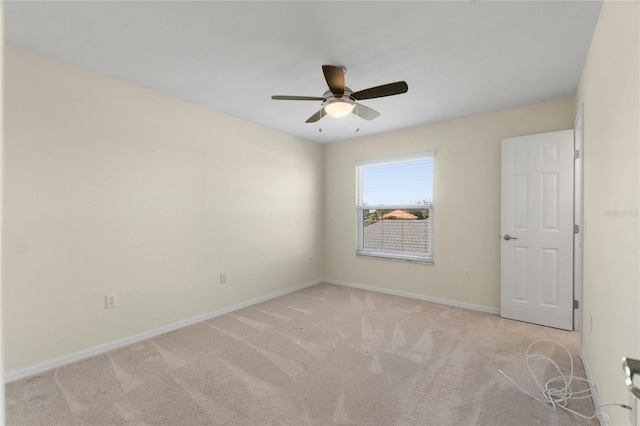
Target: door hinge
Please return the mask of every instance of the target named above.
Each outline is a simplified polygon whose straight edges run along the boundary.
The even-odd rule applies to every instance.
[[[574,155],[574,159],[579,159],[580,157],[580,152],[579,150],[575,150]]]
[[[580,228],[579,225],[575,224],[574,225],[574,234],[578,234],[580,232]]]
[[[579,307],[579,301],[574,299],[573,302],[573,309],[578,309]]]

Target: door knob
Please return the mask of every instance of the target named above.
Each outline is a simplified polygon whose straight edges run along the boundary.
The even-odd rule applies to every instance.
[[[514,239],[512,240],[516,240],[518,239],[517,237],[513,237],[508,234],[505,234],[503,238],[504,238],[504,240],[508,241]]]

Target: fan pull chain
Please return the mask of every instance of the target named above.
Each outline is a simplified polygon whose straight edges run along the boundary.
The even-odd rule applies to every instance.
[[[358,133],[360,129],[359,128],[359,104],[356,103],[356,107],[355,105],[356,111],[356,127],[355,132]]]

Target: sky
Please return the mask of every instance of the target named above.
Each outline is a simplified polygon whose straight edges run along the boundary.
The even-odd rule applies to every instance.
[[[433,198],[433,157],[415,160],[399,162],[361,166],[360,171],[361,185],[363,197],[363,204],[370,206],[387,205],[421,204],[425,201],[431,202]]]

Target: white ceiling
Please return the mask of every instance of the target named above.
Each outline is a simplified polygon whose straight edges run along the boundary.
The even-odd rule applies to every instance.
[[[477,1],[341,2],[325,1],[191,2],[5,2],[5,39],[7,43],[221,112],[317,142],[329,142],[474,115],[570,96],[575,93],[600,9],[601,1]],[[320,67],[324,64],[347,66],[346,84],[355,91],[400,80],[407,81],[410,90],[405,94],[361,102],[382,114],[373,121],[358,120],[354,114],[342,119],[327,117],[311,125],[304,121],[321,107],[314,101],[271,101],[272,94],[321,96],[327,88]]]

